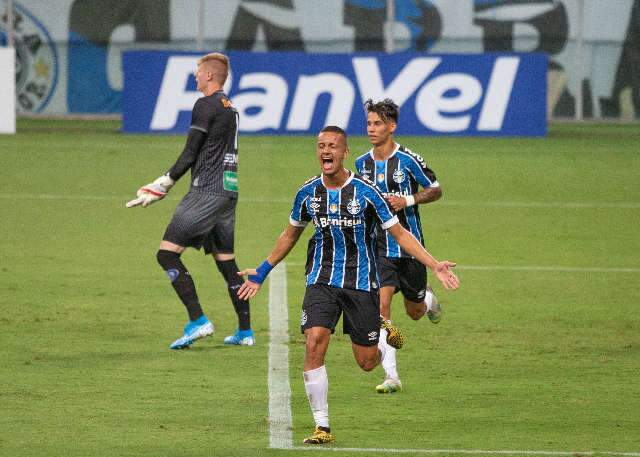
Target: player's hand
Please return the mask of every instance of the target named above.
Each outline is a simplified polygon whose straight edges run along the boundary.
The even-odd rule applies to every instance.
[[[243,300],[247,300],[254,297],[258,292],[261,289],[262,285],[249,280],[246,280],[239,289],[237,293],[238,297]],[[239,276],[243,276],[256,275],[257,273],[256,269],[246,269],[239,272],[238,273]]]
[[[168,175],[163,175],[155,180],[155,181],[140,188],[137,192],[137,198],[127,202],[126,207],[129,208],[141,205],[141,206],[146,207],[155,202],[165,197],[168,192],[175,183]]]
[[[392,196],[388,196],[386,199],[389,204],[393,210],[397,212],[401,210],[407,206],[407,202],[405,198],[404,197]]]
[[[445,289],[452,290],[458,289],[460,287],[460,283],[459,279],[451,269],[457,264],[449,261],[443,261],[437,263],[433,271],[440,282],[441,282]]]

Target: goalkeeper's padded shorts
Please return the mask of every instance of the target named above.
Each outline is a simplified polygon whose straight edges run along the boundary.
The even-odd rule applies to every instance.
[[[233,198],[190,191],[184,197],[177,207],[162,239],[184,247],[204,248],[206,254],[215,253],[234,253],[235,212],[237,199]]]

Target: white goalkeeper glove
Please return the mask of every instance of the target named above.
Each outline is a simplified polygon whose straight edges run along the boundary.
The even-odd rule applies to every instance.
[[[141,205],[145,207],[165,197],[168,192],[175,183],[168,175],[163,175],[155,180],[155,181],[140,188],[137,192],[137,198],[126,203],[126,207],[129,208]]]

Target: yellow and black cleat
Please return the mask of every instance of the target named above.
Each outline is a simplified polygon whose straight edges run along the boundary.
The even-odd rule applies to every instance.
[[[316,426],[313,435],[304,439],[303,442],[305,444],[313,444],[313,445],[329,443],[335,441],[334,436],[330,433],[330,429],[325,427]]]
[[[391,321],[387,320],[380,316],[380,320],[381,322],[380,327],[387,331],[387,335],[386,340],[388,344],[396,349],[400,349],[404,344],[405,338],[400,329],[391,323]]]

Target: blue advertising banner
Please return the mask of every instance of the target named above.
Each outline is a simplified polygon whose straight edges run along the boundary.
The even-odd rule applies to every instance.
[[[339,125],[351,134],[366,134],[366,124],[363,105],[365,100],[391,98],[399,105],[401,114],[397,133],[407,135],[507,136],[545,136],[547,130],[546,99],[547,57],[542,54],[456,54],[438,55],[419,53],[384,54],[378,53],[347,54],[269,53],[229,52],[232,72],[225,86],[225,90],[240,114],[240,132],[267,134],[315,134],[325,125]],[[192,105],[201,95],[195,88],[194,73],[197,59],[203,54],[157,51],[130,51],[124,53],[123,129],[127,133],[183,133],[189,129]]]

